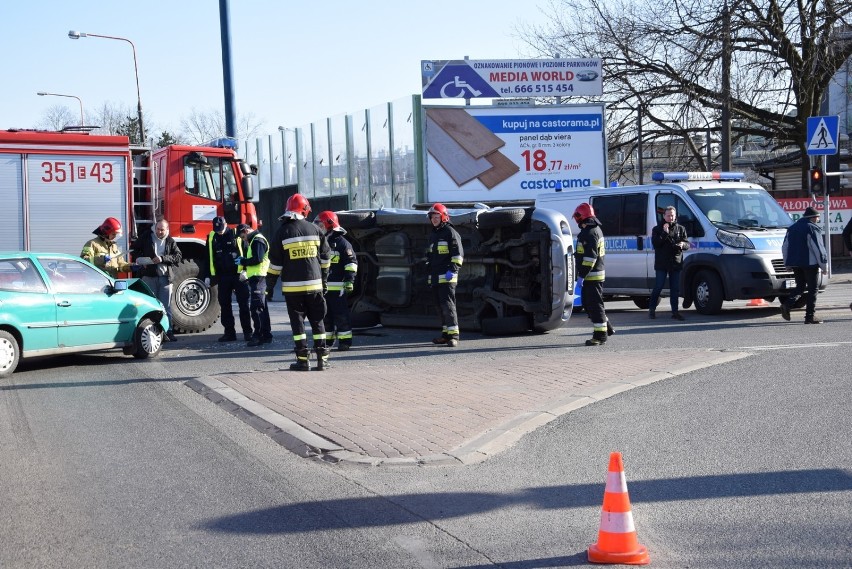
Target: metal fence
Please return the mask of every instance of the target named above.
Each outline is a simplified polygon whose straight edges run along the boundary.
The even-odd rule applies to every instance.
[[[248,162],[258,166],[257,178],[259,190],[297,186],[299,192],[311,199],[346,196],[349,209],[389,207],[408,207],[422,199],[424,192],[423,156],[419,142],[421,130],[420,119],[421,100],[418,94],[353,113],[335,116],[298,128],[278,127],[278,133],[246,140],[241,145],[242,154]]]

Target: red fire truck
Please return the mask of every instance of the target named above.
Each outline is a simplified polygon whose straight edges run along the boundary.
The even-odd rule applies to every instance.
[[[171,235],[177,242],[183,254],[183,263],[174,271],[173,328],[180,332],[198,332],[209,328],[218,318],[220,310],[215,291],[209,290],[199,278],[199,267],[207,262],[205,247],[214,217],[221,215],[232,225],[245,223],[256,229],[258,225],[250,166],[237,156],[228,138],[213,142],[208,146],[175,145],[153,150],[130,146],[128,137],[94,135],[86,133],[9,130],[0,132],[0,246],[3,250],[25,250],[79,254],[84,243],[92,237],[92,231],[110,216],[120,219],[125,232],[118,245],[126,253],[132,240],[160,218],[168,219]]]

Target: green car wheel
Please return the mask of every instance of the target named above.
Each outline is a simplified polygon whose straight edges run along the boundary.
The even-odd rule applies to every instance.
[[[157,356],[161,350],[165,333],[160,325],[147,318],[143,318],[138,324],[135,332],[134,341],[135,352],[133,354],[136,359],[144,359]]]

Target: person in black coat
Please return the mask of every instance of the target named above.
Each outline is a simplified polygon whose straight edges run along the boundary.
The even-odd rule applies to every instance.
[[[678,309],[678,301],[680,294],[680,277],[683,264],[683,252],[690,248],[685,228],[676,222],[677,212],[675,207],[669,206],[665,210],[663,217],[658,225],[652,229],[652,240],[655,258],[654,267],[656,274],[656,282],[650,299],[649,318],[655,318],[655,310],[667,277],[669,278],[670,302],[672,311],[671,318],[678,320],[684,320]]]
[[[158,221],[153,229],[146,232],[136,241],[132,251],[132,256],[135,261],[135,265],[140,267],[141,278],[163,304],[170,322],[170,327],[166,334],[169,341],[177,341],[172,328],[173,324],[171,305],[172,287],[172,269],[182,263],[182,254],[175,241],[169,234],[169,222],[164,219]]]

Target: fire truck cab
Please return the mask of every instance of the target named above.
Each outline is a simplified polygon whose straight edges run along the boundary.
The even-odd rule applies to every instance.
[[[128,137],[93,135],[84,132],[0,131],[0,197],[5,205],[0,210],[0,249],[79,254],[82,246],[106,217],[116,217],[126,230],[118,245],[125,254],[133,241],[160,219],[168,219],[171,235],[181,249],[184,261],[173,272],[174,295],[172,299],[173,328],[179,332],[198,332],[209,328],[217,319],[220,311],[215,289],[208,289],[201,278],[203,264],[207,263],[206,240],[215,217],[222,214],[230,225],[245,223],[256,229],[258,225],[250,166],[238,157],[229,139],[220,139],[203,146],[174,145],[153,150],[129,146]]]

